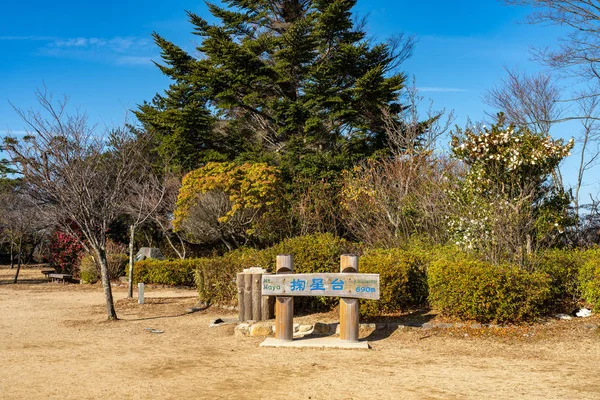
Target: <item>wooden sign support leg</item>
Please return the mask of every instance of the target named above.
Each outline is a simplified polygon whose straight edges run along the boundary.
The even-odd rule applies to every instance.
[[[275,325],[275,338],[284,341],[293,341],[293,297],[289,296],[277,296],[276,301],[275,316],[276,320]],[[293,272],[293,259],[292,255],[278,255],[276,263],[277,268],[276,273],[279,274],[289,274]]]
[[[359,322],[359,300],[355,298],[342,298],[340,300],[340,339],[350,342],[358,342]],[[358,273],[358,256],[354,255],[342,255],[340,263],[340,273]]]

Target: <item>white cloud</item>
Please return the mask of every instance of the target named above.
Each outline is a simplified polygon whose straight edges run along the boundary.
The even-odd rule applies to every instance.
[[[151,58],[157,58],[157,50],[152,41],[148,38],[136,37],[125,37],[117,36],[109,38],[89,37],[83,37],[61,38],[50,36],[0,36],[0,41],[20,41],[43,42],[37,49],[37,53],[44,56],[63,58],[80,59],[101,62],[109,62],[120,65],[130,65],[135,66],[151,64]]]

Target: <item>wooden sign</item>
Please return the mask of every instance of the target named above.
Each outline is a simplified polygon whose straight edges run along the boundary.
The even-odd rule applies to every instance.
[[[262,275],[262,295],[289,296],[315,296],[338,297],[378,300],[380,296],[379,274],[343,273],[317,273],[313,274],[294,274]]]

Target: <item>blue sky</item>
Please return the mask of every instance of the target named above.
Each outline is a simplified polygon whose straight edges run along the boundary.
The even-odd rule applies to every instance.
[[[7,129],[17,133],[25,128],[7,100],[22,108],[35,106],[33,91],[44,83],[51,92],[70,95],[71,104],[87,112],[93,122],[110,125],[122,123],[128,110],[166,88],[169,82],[151,62],[160,60],[158,50],[149,36],[154,31],[192,52],[198,39],[190,33],[191,27],[186,18],[185,9],[208,17],[204,2],[178,0],[164,1],[148,0],[88,2],[78,1],[43,2],[35,0],[24,2],[4,2],[0,21],[0,135]],[[436,108],[454,109],[460,126],[470,117],[473,121],[484,120],[486,107],[481,100],[482,92],[498,83],[504,75],[504,66],[530,72],[538,71],[541,67],[530,60],[529,47],[552,46],[560,32],[554,27],[533,26],[520,23],[531,10],[520,7],[509,7],[496,0],[427,1],[359,0],[355,12],[368,18],[367,31],[379,41],[398,33],[414,35],[418,40],[413,57],[404,63],[401,69],[415,78],[422,95],[433,100]],[[560,128],[555,134],[566,137],[572,137],[575,133]],[[571,179],[573,167],[571,162],[566,164],[567,179]]]

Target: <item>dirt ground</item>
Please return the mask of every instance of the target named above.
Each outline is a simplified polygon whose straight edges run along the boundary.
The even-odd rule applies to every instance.
[[[146,287],[147,304],[139,305],[133,300],[127,300],[125,287],[114,287],[119,321],[106,321],[103,293],[100,286],[46,283],[38,269],[24,269],[22,283],[15,285],[9,283],[14,271],[0,267],[0,399],[374,399],[510,399],[600,399],[600,378],[597,371],[600,358],[600,335],[596,326],[600,321],[597,317],[508,328],[400,329],[393,332],[367,333],[372,350],[294,349],[258,348],[262,338],[234,336],[234,324],[209,328],[210,321],[217,317],[235,317],[231,312],[213,308],[189,314],[184,310],[196,304],[195,291]],[[296,319],[335,318],[335,313]],[[146,328],[162,330],[162,334],[149,333]]]

